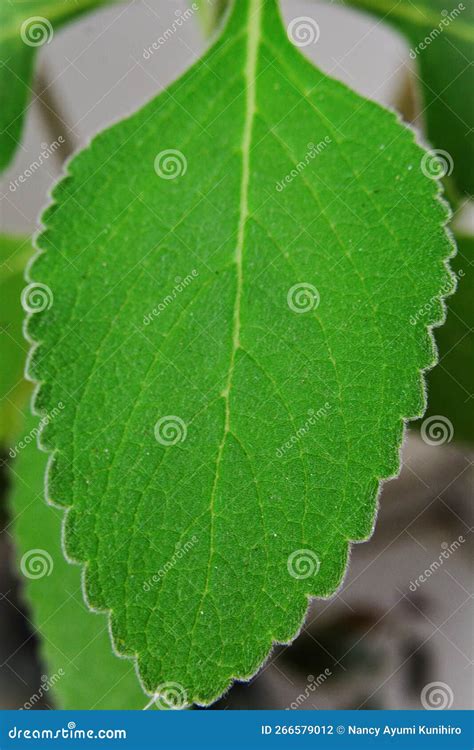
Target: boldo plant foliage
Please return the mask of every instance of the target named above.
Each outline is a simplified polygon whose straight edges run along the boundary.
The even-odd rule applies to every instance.
[[[368,539],[372,533],[381,481],[397,474],[405,421],[422,416],[426,407],[424,372],[434,366],[437,355],[432,330],[445,320],[444,298],[454,292],[455,280],[447,264],[455,246],[446,228],[450,212],[441,197],[438,156],[419,145],[412,130],[391,113],[315,68],[298,49],[320,30],[306,17],[283,24],[277,0],[238,0],[219,6],[220,30],[207,52],[185,75],[131,116],[105,130],[71,160],[44,213],[24,296],[30,352],[26,376],[34,383],[33,410],[41,418],[40,445],[48,454],[45,505],[38,526],[54,536],[55,558],[60,556],[58,526],[62,519],[64,556],[80,567],[87,608],[107,615],[114,652],[133,661],[146,694],[173,707],[214,702],[235,679],[250,679],[276,644],[290,642],[300,629],[311,597],[330,597],[342,582],[351,543]],[[108,656],[112,669],[123,669],[126,708],[139,702],[129,665]],[[31,589],[45,621],[51,619],[62,590],[59,581],[53,596],[42,599]],[[38,545],[31,523],[17,522],[24,550]],[[103,622],[85,612],[81,614],[87,644]],[[60,561],[57,568],[78,588],[79,571]],[[66,678],[64,693],[72,703],[75,690]],[[17,508],[29,506],[20,489]]]

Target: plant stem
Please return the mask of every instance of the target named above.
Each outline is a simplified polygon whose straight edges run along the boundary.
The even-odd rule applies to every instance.
[[[68,123],[67,119],[58,95],[53,91],[53,87],[44,68],[37,74],[35,84],[35,92],[40,109],[41,116],[51,141],[56,141],[60,135],[64,140],[61,148],[56,153],[62,163],[79,147],[79,142]]]

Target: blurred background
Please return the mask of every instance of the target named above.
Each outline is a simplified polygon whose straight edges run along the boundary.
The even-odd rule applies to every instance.
[[[472,573],[470,552],[472,521],[472,454],[462,441],[425,441],[414,427],[406,433],[401,475],[383,486],[376,530],[369,542],[354,546],[347,576],[339,592],[329,601],[314,600],[303,628],[293,645],[276,647],[265,665],[249,684],[237,684],[211,709],[395,709],[450,706],[457,709],[472,707]],[[207,41],[195,14],[182,24],[155,53],[147,58],[145,50],[187,7],[186,3],[169,0],[141,0],[113,6],[80,18],[54,33],[54,39],[39,50],[33,96],[28,108],[24,136],[14,160],[0,181],[0,205],[2,233],[31,235],[38,226],[38,216],[48,200],[48,191],[61,173],[64,160],[107,125],[134,111],[183,72],[205,49]],[[320,30],[319,42],[303,50],[318,66],[364,95],[401,111],[405,118],[421,126],[413,66],[406,41],[379,21],[338,4],[294,0],[281,2],[287,18],[306,15],[317,19]],[[16,478],[15,465],[5,452],[1,470],[0,547],[0,708],[57,708],[53,689],[43,687],[50,673],[26,598],[11,531],[15,511],[8,500]],[[61,137],[61,145],[14,191],[10,187],[46,146]],[[459,221],[472,232],[471,209],[467,205]],[[74,667],[75,656],[68,656],[67,668]]]

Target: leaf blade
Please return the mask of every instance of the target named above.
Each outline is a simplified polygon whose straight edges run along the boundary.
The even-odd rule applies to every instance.
[[[428,326],[443,321],[442,287],[452,284],[445,262],[453,250],[444,229],[448,213],[438,200],[438,185],[424,177],[419,166],[423,152],[393,116],[316,71],[290,44],[282,30],[276,4],[250,0],[237,4],[221,39],[187,75],[133,117],[98,136],[69,166],[69,176],[55,190],[33,275],[62,294],[58,304],[29,320],[30,337],[42,344],[32,354],[30,375],[43,383],[36,400],[37,409],[49,409],[61,397],[67,408],[44,432],[45,447],[55,450],[49,475],[49,496],[67,508],[65,538],[69,557],[87,563],[87,594],[92,607],[110,612],[116,650],[137,660],[146,688],[153,695],[166,682],[179,682],[188,701],[210,703],[235,677],[250,677],[275,641],[289,641],[300,627],[309,595],[328,596],[339,584],[347,562],[348,541],[368,538],[372,528],[379,480],[396,472],[404,418],[420,415],[424,407],[421,371],[435,363],[433,343],[427,330],[415,336],[404,306],[436,296]],[[177,178],[152,173],[153,163],[173,148]],[[70,289],[60,284],[64,271],[53,250],[57,246],[74,260]],[[327,137],[326,145],[298,171],[309,142]],[[308,311],[300,310],[300,285],[314,291]],[[293,564],[309,558],[314,570],[307,577]],[[209,96],[215,77],[221,80],[217,105]],[[279,191],[276,184],[294,169],[298,174]],[[176,277],[193,279],[175,294]],[[72,219],[67,207],[73,197],[79,203]],[[330,413],[313,419],[327,402]],[[176,440],[162,426],[172,426]]]

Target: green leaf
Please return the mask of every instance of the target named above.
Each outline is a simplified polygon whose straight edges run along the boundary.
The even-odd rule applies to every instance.
[[[43,46],[51,43],[55,32],[60,26],[85,12],[107,4],[115,0],[35,0],[11,0],[0,3],[0,89],[2,104],[0,111],[0,170],[5,169],[12,159],[21,137],[25,113],[32,94],[34,66],[37,51]]]
[[[458,288],[455,296],[449,300],[447,319],[446,323],[436,336],[439,350],[439,363],[429,375],[427,379],[428,395],[428,410],[423,423],[426,429],[436,430],[436,425],[445,423],[445,429],[439,432],[438,439],[451,439],[472,442],[474,438],[474,404],[472,390],[472,364],[474,360],[473,316],[474,278],[474,237],[457,236],[458,253],[452,264],[458,280]],[[423,325],[422,321],[426,313],[426,309],[420,309],[411,322],[416,325]]]
[[[2,364],[0,371],[0,444],[5,446],[11,442],[18,431],[22,422],[21,406],[26,402],[31,386],[24,380],[23,375],[28,346],[22,334],[22,323],[24,315],[20,300],[21,292],[25,284],[23,274],[28,260],[32,253],[31,240],[23,237],[0,235],[0,353]]]
[[[471,97],[465,93],[474,90],[474,69],[473,60],[474,38],[474,5],[453,0],[424,0],[424,2],[403,0],[350,0],[350,5],[367,10],[390,24],[407,37],[410,48],[410,57],[416,61],[421,78],[423,102],[422,120],[426,122],[428,138],[435,148],[447,152],[438,154],[438,160],[432,160],[432,168],[451,175],[460,190],[472,195],[474,191],[474,110]]]
[[[397,118],[316,70],[289,41],[274,1],[242,0],[236,3],[222,37],[183,78],[130,118],[102,133],[68,165],[69,175],[56,187],[30,278],[49,287],[55,298],[50,310],[30,316],[28,334],[35,343],[28,373],[40,384],[35,409],[48,414],[61,400],[65,409],[43,430],[42,443],[52,454],[48,475],[48,496],[65,510],[65,546],[69,557],[84,564],[87,599],[93,608],[109,613],[115,650],[137,661],[143,682],[150,695],[177,684],[176,704],[211,702],[235,679],[252,676],[275,641],[289,641],[301,626],[310,596],[328,596],[338,587],[346,567],[349,540],[366,540],[372,532],[379,480],[397,472],[404,418],[421,415],[425,406],[421,371],[435,364],[434,344],[427,328],[444,319],[440,290],[453,287],[445,261],[453,250],[444,228],[448,212],[439,199],[439,182],[427,178],[420,167],[424,152]],[[421,331],[409,324],[410,311],[437,297]]]
[[[117,659],[111,652],[107,625],[103,617],[91,616],[82,598],[80,568],[67,564],[62,553],[60,537],[62,513],[44,502],[44,474],[47,457],[36,447],[37,418],[29,417],[22,440],[14,447],[18,457],[12,467],[15,487],[11,501],[18,560],[28,607],[28,617],[41,637],[40,644],[47,689],[40,691],[48,703],[63,709],[141,709],[147,701],[137,681],[133,665],[128,661]],[[35,698],[31,698],[29,707],[35,708]]]

